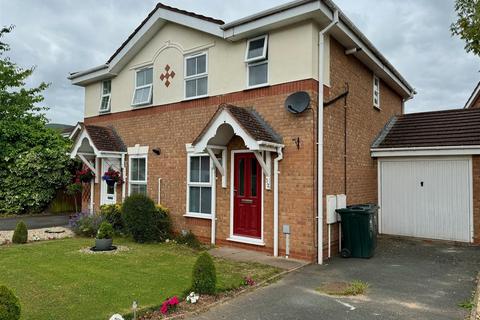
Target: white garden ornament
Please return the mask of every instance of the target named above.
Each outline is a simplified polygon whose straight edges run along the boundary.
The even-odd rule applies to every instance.
[[[124,320],[124,318],[119,314],[115,314],[108,320]]]
[[[199,295],[194,293],[195,292],[191,292],[187,297],[186,299],[187,303],[195,304],[199,299]]]

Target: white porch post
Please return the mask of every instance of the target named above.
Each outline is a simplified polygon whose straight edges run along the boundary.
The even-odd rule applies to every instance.
[[[126,181],[127,177],[126,176],[125,159],[125,154],[122,153],[121,160],[122,175],[124,182],[123,180],[122,189],[122,204],[125,199],[126,195]]]
[[[92,215],[93,215],[94,211],[94,180],[91,180],[90,183],[90,202],[89,206],[90,206],[89,214]]]

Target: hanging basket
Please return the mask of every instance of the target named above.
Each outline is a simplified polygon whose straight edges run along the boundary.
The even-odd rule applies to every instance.
[[[113,179],[105,179],[106,184],[109,186],[114,186],[116,183],[117,182]]]

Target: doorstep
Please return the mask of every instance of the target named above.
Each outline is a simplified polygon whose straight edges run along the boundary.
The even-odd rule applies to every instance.
[[[275,267],[283,270],[290,271],[304,266],[310,264],[304,261],[293,259],[289,259],[278,257],[274,257],[261,252],[247,250],[243,249],[228,247],[220,247],[218,248],[212,248],[209,252],[213,257],[228,259],[245,262],[253,262],[267,265]]]

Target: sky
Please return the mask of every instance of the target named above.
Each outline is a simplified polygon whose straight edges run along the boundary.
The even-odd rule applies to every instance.
[[[71,85],[67,77],[69,73],[90,68],[104,63],[153,8],[157,0],[0,0],[0,26],[16,25],[14,31],[4,39],[12,47],[7,55],[21,67],[36,67],[34,74],[27,82],[27,86],[36,86],[43,81],[51,84],[44,94],[45,98],[44,104],[50,108],[46,115],[51,122],[73,124],[83,119],[84,88]],[[450,25],[455,19],[454,0],[336,0],[335,2],[418,92],[415,98],[406,104],[406,112],[419,112],[463,107],[480,78],[480,58],[466,53],[462,40],[452,37],[449,30]],[[240,1],[224,0],[163,0],[165,4],[221,19],[228,22],[289,1],[285,0],[244,0]]]

